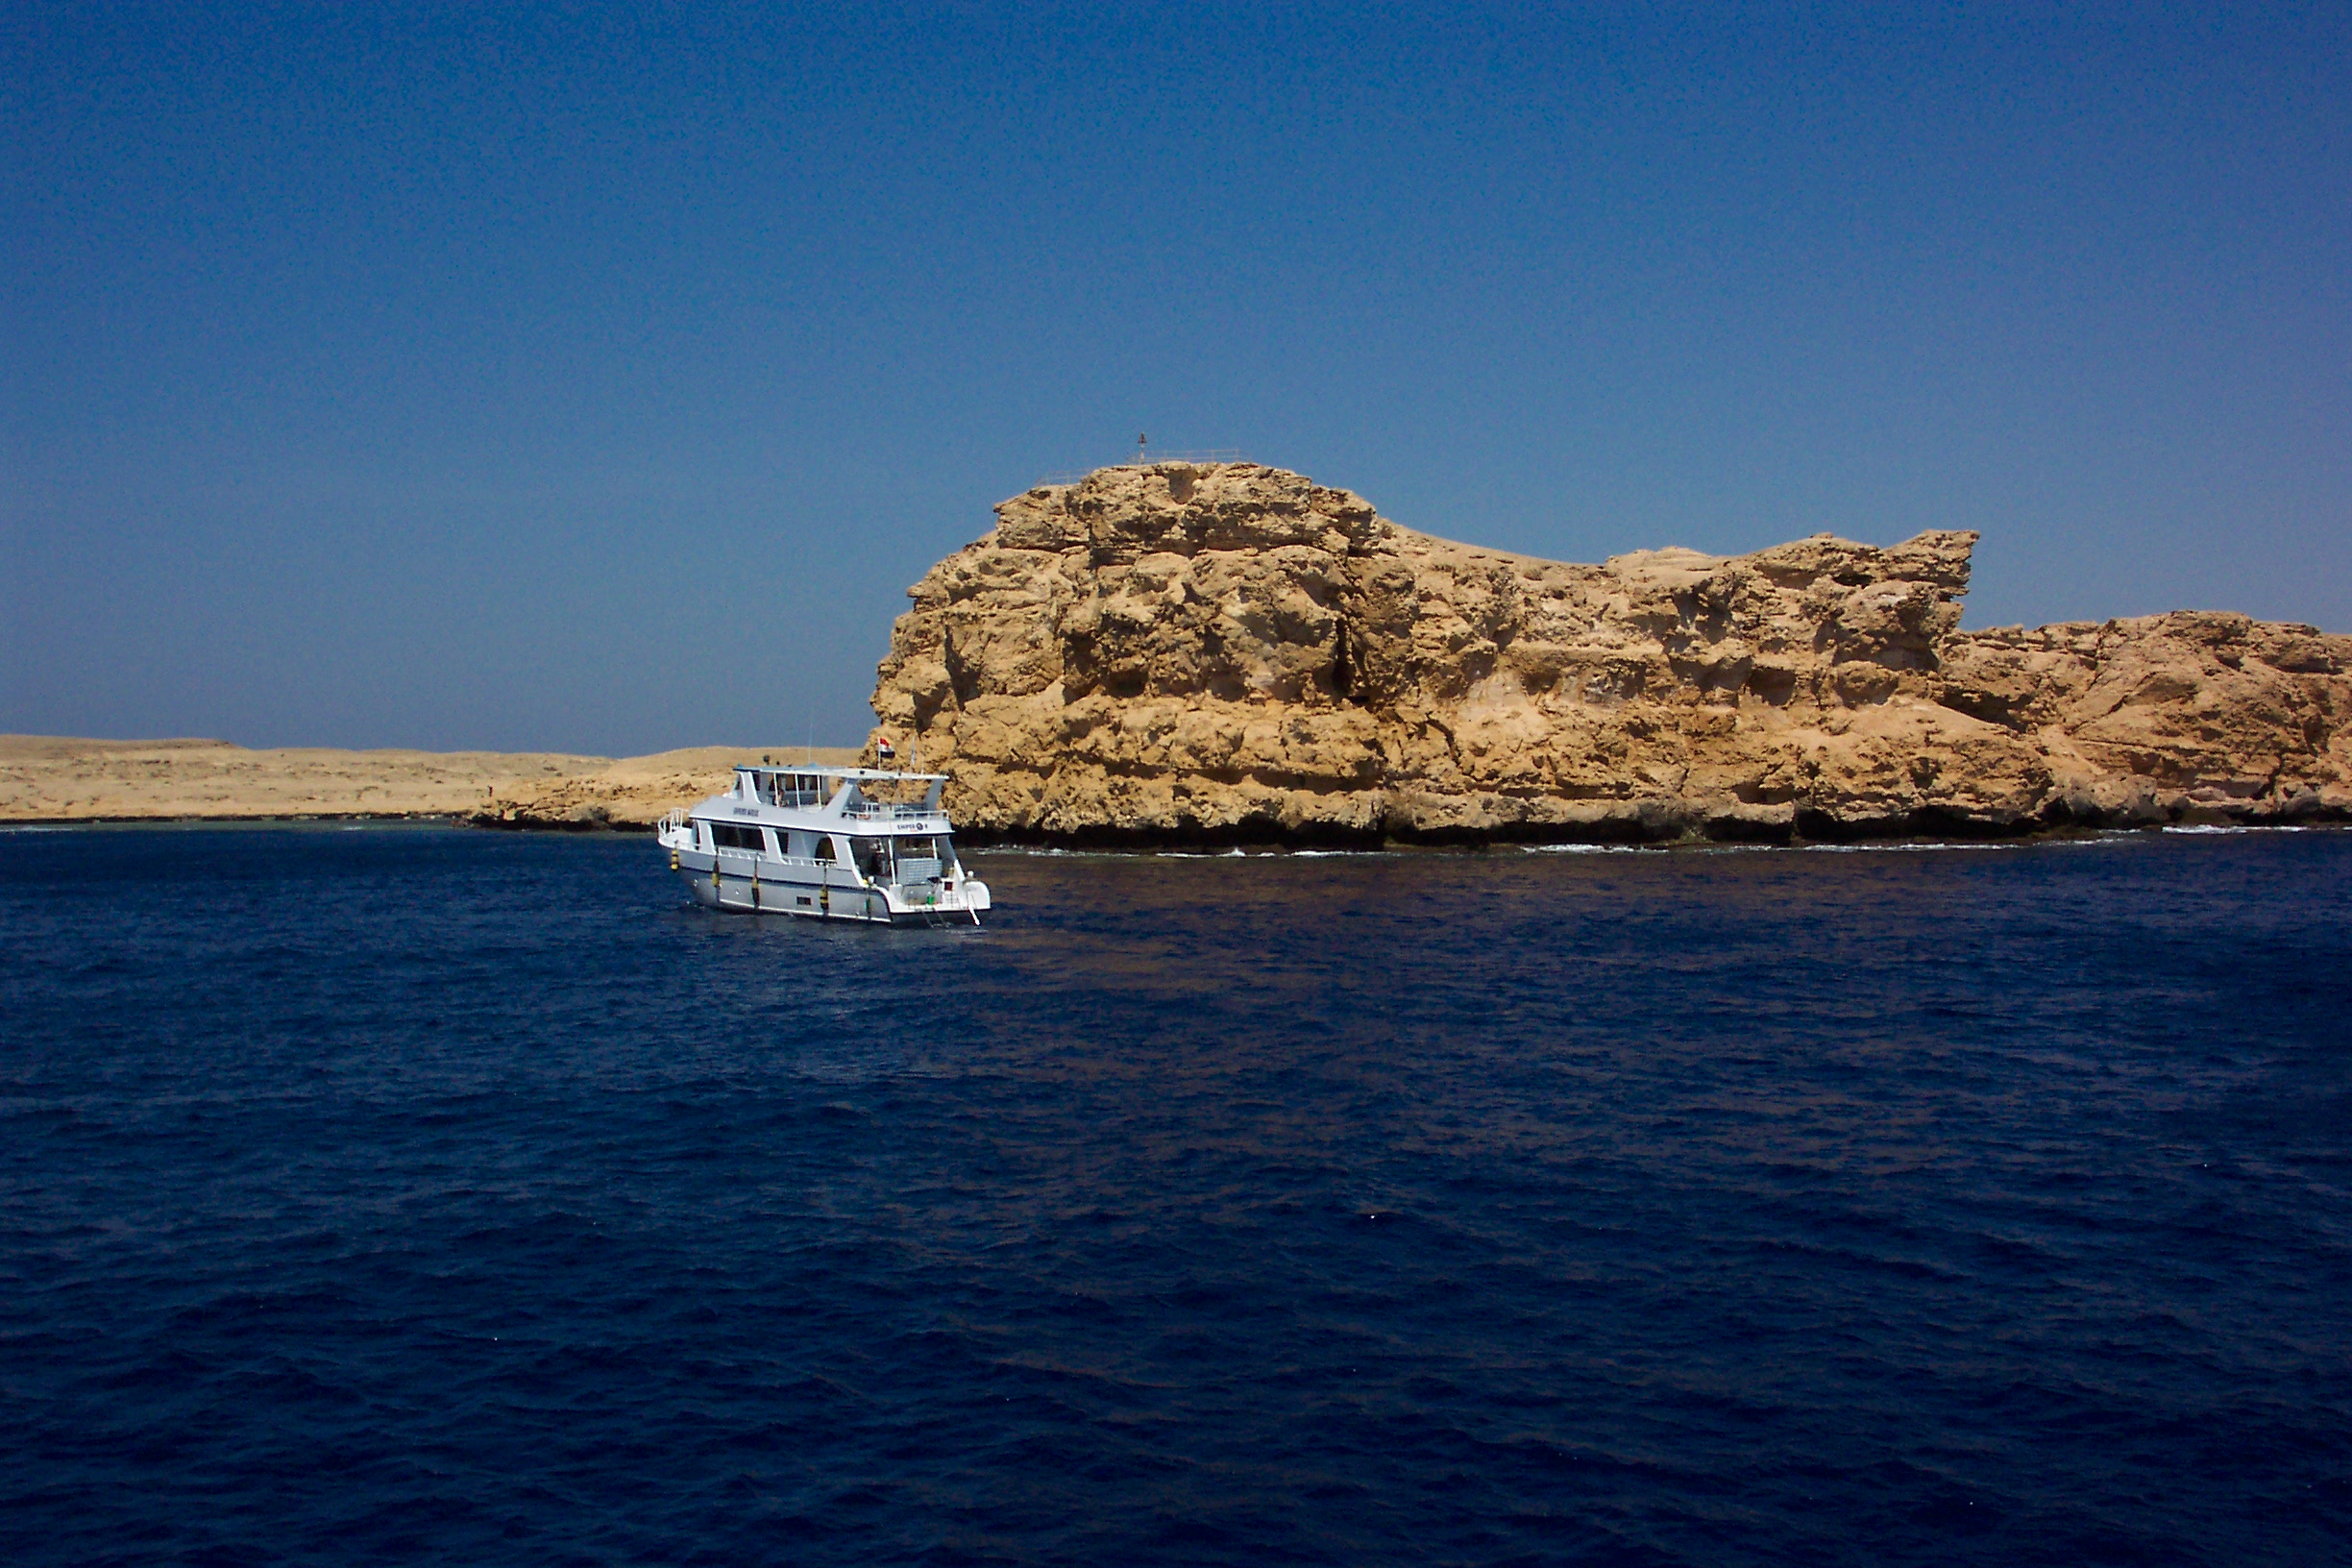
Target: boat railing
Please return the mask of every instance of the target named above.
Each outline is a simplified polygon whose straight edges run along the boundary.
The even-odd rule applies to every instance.
[[[782,855],[765,857],[769,860],[778,862],[786,866],[823,870],[838,867],[841,863],[828,859],[806,856]]]
[[[918,804],[880,802],[869,802],[863,805],[845,808],[842,815],[847,819],[860,821],[944,821],[945,813],[940,809]]]

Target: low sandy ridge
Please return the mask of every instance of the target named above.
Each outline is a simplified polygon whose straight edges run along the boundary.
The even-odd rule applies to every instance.
[[[855,760],[854,750],[795,747],[702,747],[620,759],[554,753],[433,752],[402,749],[250,748],[209,739],[129,741],[0,735],[0,821],[230,820],[317,817],[449,818],[515,825],[644,825],[723,788],[735,764],[763,757],[838,765]]]

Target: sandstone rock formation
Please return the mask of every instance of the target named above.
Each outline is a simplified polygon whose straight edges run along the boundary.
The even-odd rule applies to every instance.
[[[981,836],[1090,842],[1759,838],[2027,831],[2072,824],[2352,820],[2352,638],[2214,612],[1972,633],[1958,629],[1975,534],[1933,531],[1886,550],[1822,535],[1735,558],[1665,548],[1588,565],[1551,562],[1435,539],[1384,521],[1361,498],[1262,465],[1165,463],[1101,470],[1071,486],[1041,486],[998,505],[995,529],[927,573],[895,626],[873,703],[886,732],[953,776],[958,820]]]

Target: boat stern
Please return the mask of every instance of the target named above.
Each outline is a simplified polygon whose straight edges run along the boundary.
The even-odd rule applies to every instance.
[[[887,885],[876,889],[885,895],[893,924],[926,924],[981,923],[981,917],[992,908],[991,893],[985,881],[961,873],[907,885]]]

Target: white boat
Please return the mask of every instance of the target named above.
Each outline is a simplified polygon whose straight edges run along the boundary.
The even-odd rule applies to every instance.
[[[977,924],[992,905],[988,886],[959,866],[941,798],[947,775],[807,766],[738,766],[732,789],[689,808],[674,810],[656,829],[657,839],[698,903],[719,910],[894,924]]]

